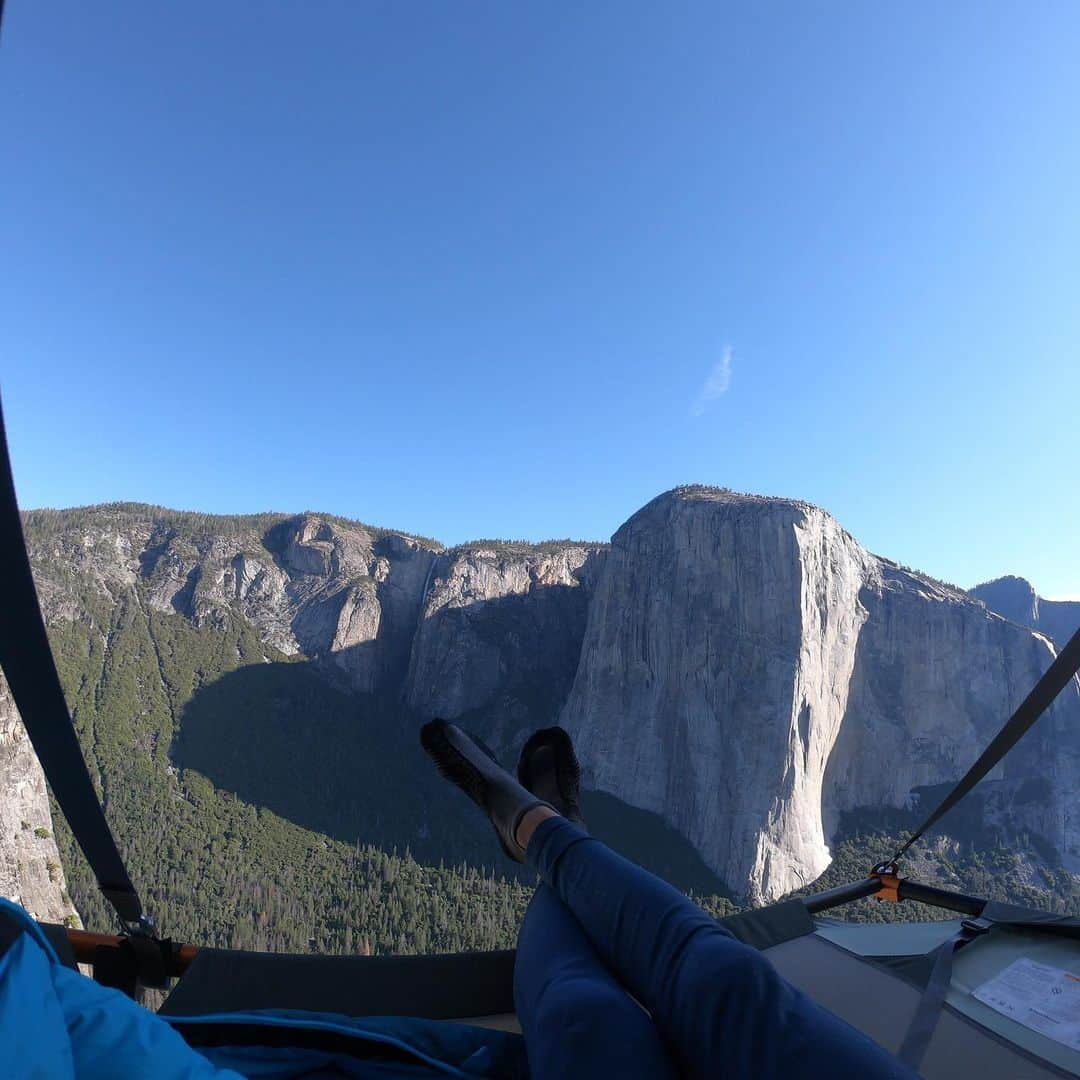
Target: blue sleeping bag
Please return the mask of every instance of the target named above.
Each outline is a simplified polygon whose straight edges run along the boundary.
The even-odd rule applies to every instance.
[[[459,1024],[405,1017],[350,1017],[289,1011],[265,1011],[163,1019],[118,992],[101,986],[62,964],[41,929],[20,907],[0,898],[0,919],[8,926],[10,944],[0,958],[0,1057],[4,1076],[109,1080],[121,1077],[152,1077],[164,1080],[202,1080],[208,1078],[362,1077],[366,1078],[445,1077],[527,1077],[524,1042],[519,1035]]]

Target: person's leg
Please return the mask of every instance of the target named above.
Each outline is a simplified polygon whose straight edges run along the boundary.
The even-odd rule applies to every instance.
[[[529,906],[519,936],[514,976],[514,1002],[525,1038],[531,1080],[563,1080],[607,1078],[673,1080],[677,1074],[657,1030],[643,1009],[631,998],[601,962],[576,920],[549,887],[540,885]]]
[[[777,1077],[915,1077],[878,1045],[787,983],[762,954],[738,941],[672,886],[618,855],[563,817],[547,817],[537,825],[526,846],[527,859],[571,912],[603,962],[648,1010],[686,1076]]]
[[[823,1077],[861,1073],[871,1077],[914,1078],[914,1074],[862,1034],[816,1004],[781,978],[763,955],[743,945],[672,887],[607,849],[560,814],[562,782],[557,752],[552,760],[558,782],[546,798],[540,798],[508,774],[476,739],[454,724],[434,719],[421,729],[421,742],[442,773],[484,810],[510,858],[531,863],[572,912],[603,962],[647,1008],[676,1062],[688,1076]]]

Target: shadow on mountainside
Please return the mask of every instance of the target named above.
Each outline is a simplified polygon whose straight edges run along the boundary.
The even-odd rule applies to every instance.
[[[216,786],[251,804],[264,807],[302,827],[349,843],[374,844],[386,850],[409,848],[421,863],[465,863],[497,868],[500,873],[531,881],[532,873],[509,863],[477,809],[457,790],[440,778],[420,747],[417,732],[423,720],[390,696],[362,695],[338,689],[314,662],[248,664],[199,688],[184,709],[170,753],[176,767],[198,771]],[[705,865],[692,845],[654,814],[627,806],[606,793],[585,792],[582,801],[592,832],[620,851],[680,887],[703,894],[728,893],[722,882]],[[509,753],[503,763],[513,768]]]
[[[375,843],[386,849],[409,847],[422,861],[470,862],[494,865],[501,857],[495,840],[469,815],[469,804],[438,779],[416,736],[419,722],[396,701],[341,691],[311,662],[253,664],[227,673],[197,691],[183,711],[170,754],[176,767],[200,772],[216,786],[256,806],[262,806],[300,826],[348,843]]]
[[[412,700],[428,713],[452,706],[451,718],[482,736],[493,748],[516,754],[529,731],[554,723],[570,691],[578,667],[587,616],[586,590],[561,584],[535,585],[528,591],[459,606],[445,606],[425,619],[419,629],[412,673]]]

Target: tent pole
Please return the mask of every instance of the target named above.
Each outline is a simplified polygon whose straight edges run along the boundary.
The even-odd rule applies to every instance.
[[[979,916],[987,904],[987,900],[922,884],[905,879],[900,879],[897,890],[899,900],[911,900],[973,916]]]
[[[985,900],[899,878],[895,889],[898,900],[910,900],[977,917],[986,905]],[[814,915],[883,892],[889,893],[889,886],[878,877],[870,877],[800,899],[810,915]],[[67,937],[78,962],[92,964],[98,947],[119,947],[125,939],[119,936],[94,933],[81,930],[67,929]],[[186,970],[198,951],[196,945],[174,945],[170,975],[179,976]]]
[[[918,902],[972,916],[979,916],[988,901],[980,898],[931,886],[886,874],[882,876],[874,876],[800,899],[812,915],[870,896],[877,896],[878,900],[908,901]]]
[[[93,965],[96,957],[96,951],[99,947],[118,948],[128,939],[123,936],[112,935],[67,928],[66,935],[76,961],[84,964]],[[198,946],[186,944],[174,945],[167,973],[168,977],[179,977],[187,970],[198,951]]]
[[[878,893],[882,888],[882,883],[877,877],[870,877],[863,880],[840,886],[827,891],[802,898],[802,902],[811,915],[855,901]]]

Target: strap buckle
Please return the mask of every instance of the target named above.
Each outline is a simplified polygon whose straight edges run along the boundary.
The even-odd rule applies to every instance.
[[[130,936],[156,939],[156,928],[155,923],[151,915],[145,912],[141,914],[136,922],[129,925],[128,930]]]
[[[973,937],[977,937],[985,935],[993,928],[994,924],[992,920],[981,917],[974,917],[962,920],[961,925],[961,929],[969,934]]]
[[[881,887],[877,893],[872,895],[877,901],[900,902],[899,889],[901,883],[896,862],[882,862],[874,867],[869,876],[878,878]]]

